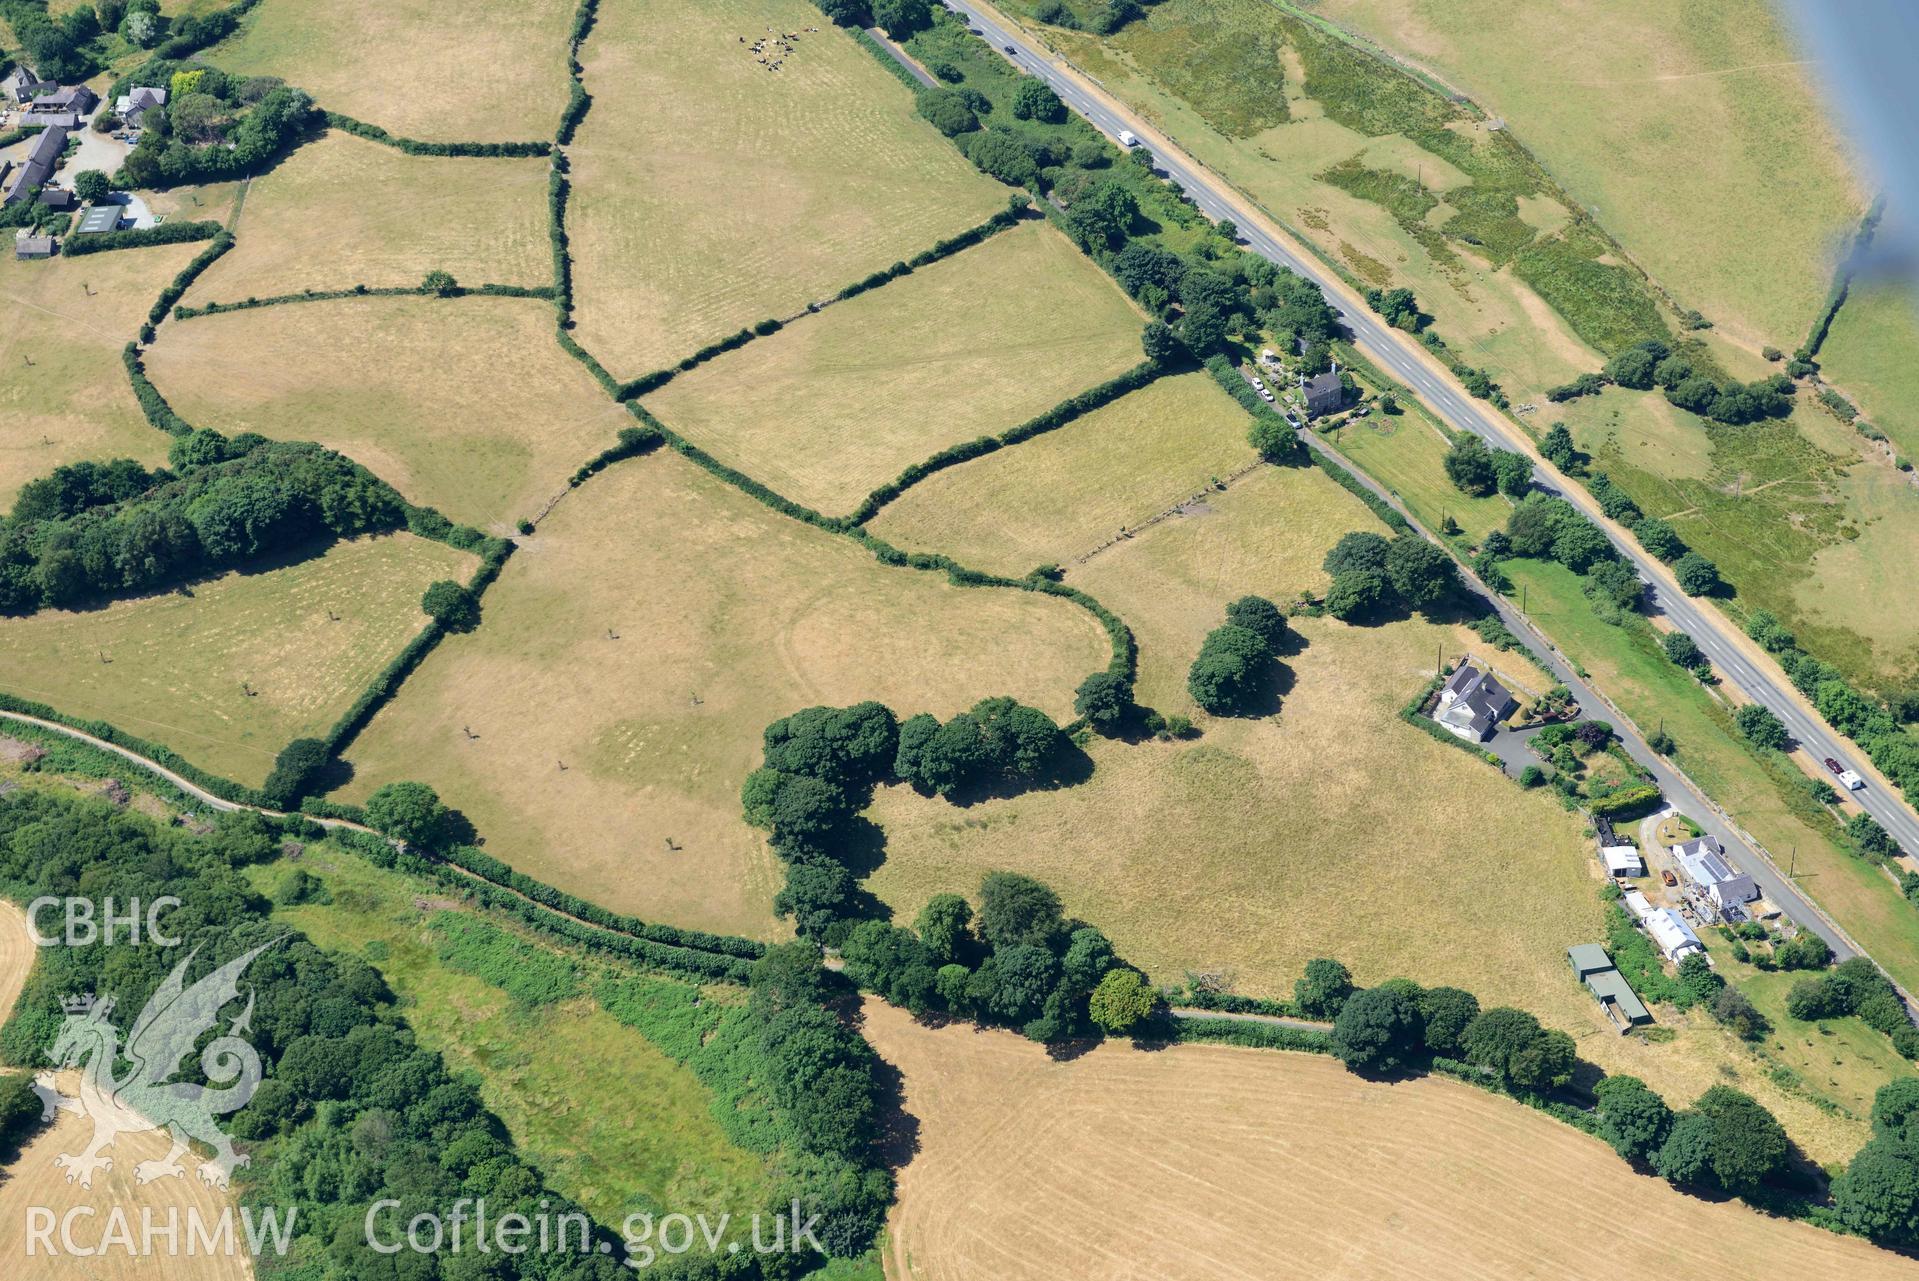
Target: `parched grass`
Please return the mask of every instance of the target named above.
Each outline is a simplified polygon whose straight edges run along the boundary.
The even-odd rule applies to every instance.
[[[301,292],[418,285],[430,270],[448,271],[462,284],[549,285],[552,270],[546,223],[547,160],[540,158],[459,158],[412,156],[337,130],[303,147],[250,185],[235,246],[199,279],[185,301],[192,306]]]
[[[1338,955],[1365,983],[1400,974],[1466,986],[1486,1000],[1516,1003],[1575,1027],[1582,1026],[1578,989],[1563,981],[1565,947],[1594,935],[1601,917],[1580,823],[1543,792],[1523,792],[1484,761],[1440,743],[1401,721],[1397,711],[1431,678],[1436,648],[1459,652],[1460,631],[1416,621],[1357,629],[1329,620],[1298,620],[1305,648],[1284,661],[1294,677],[1275,718],[1207,720],[1197,742],[1135,745],[1095,743],[1093,778],[1081,786],[957,808],[898,787],[883,792],[870,815],[888,832],[886,859],[868,885],[906,921],[937,891],[974,891],[985,871],[1004,867],[1036,876],[1059,890],[1069,913],[1098,923],[1124,955],[1160,982],[1178,981],[1185,970],[1232,970],[1245,993],[1283,996],[1311,956]]]
[[[885,509],[869,527],[880,537],[910,551],[943,551],[972,566],[1018,576],[1044,563],[1065,564],[1105,542],[1120,528],[1135,526],[1251,462],[1246,413],[1203,372],[1165,377],[1058,430],[929,477]]]
[[[1859,285],[1852,287],[1818,355],[1826,376],[1853,395],[1866,419],[1886,435],[1902,456],[1919,460],[1919,304],[1909,292],[1895,285]]]
[[[1865,686],[1885,689],[1905,676],[1904,646],[1878,652],[1865,629],[1885,630],[1888,605],[1819,594],[1823,608],[1809,612],[1801,598],[1817,557],[1860,535],[1867,517],[1887,510],[1871,485],[1856,474],[1880,464],[1862,462],[1854,447],[1860,442],[1815,406],[1802,404],[1789,419],[1730,426],[1678,414],[1679,433],[1662,444],[1656,408],[1645,405],[1657,395],[1614,390],[1601,397],[1585,422],[1595,467],[1604,470],[1648,513],[1666,518],[1736,586],[1741,609],[1768,609],[1787,621],[1807,648]],[[1707,471],[1700,475],[1698,458],[1679,446],[1686,439],[1706,442]],[[1874,565],[1861,563],[1854,577],[1880,572]],[[1898,572],[1896,553],[1886,572]]]
[[[305,302],[212,315],[165,326],[147,357],[148,373],[182,417],[229,433],[250,430],[281,439],[316,440],[355,459],[418,503],[434,506],[454,520],[506,530],[516,518],[533,517],[581,463],[607,446],[632,419],[552,342],[550,305],[526,299],[389,297]]]
[[[1919,685],[1919,597],[1911,589],[1914,547],[1919,547],[1919,497],[1908,476],[1873,460],[1852,466],[1837,486],[1848,518],[1837,540],[1814,554],[1808,575],[1798,581],[1793,592],[1797,618],[1823,634],[1841,630],[1864,639],[1872,671],[1888,686]]]
[[[720,1214],[748,1215],[769,1201],[773,1176],[761,1159],[729,1142],[712,1112],[710,1095],[692,1072],[584,996],[532,1007],[442,958],[443,935],[431,923],[447,906],[434,886],[323,847],[304,856],[298,866],[322,880],[332,901],[278,909],[274,916],[297,927],[319,946],[368,960],[392,988],[421,1044],[443,1055],[452,1071],[471,1073],[488,1108],[503,1121],[515,1144],[559,1191],[576,1199],[599,1223],[616,1226],[630,1213],[707,1212],[716,1223]],[[269,892],[286,868],[254,868],[255,881]],[[543,957],[560,957],[541,944],[528,942]],[[454,918],[479,924],[482,918],[461,912]]]
[[[146,424],[121,364],[121,348],[134,337],[161,288],[204,246],[188,244],[44,261],[17,262],[9,251],[0,257],[0,302],[10,318],[0,329],[0,509],[9,508],[20,485],[62,464],[130,456],[150,466],[164,463],[169,438]]]
[[[1492,529],[1503,526],[1513,510],[1509,502],[1498,496],[1472,497],[1452,486],[1443,469],[1449,445],[1430,424],[1411,410],[1395,416],[1376,415],[1341,426],[1330,438],[1341,454],[1393,491],[1421,520],[1435,530],[1448,514],[1476,541]]]
[[[312,94],[320,106],[375,124],[396,135],[431,141],[518,141],[550,138],[568,99],[567,38],[577,5],[573,0],[483,0],[451,7],[428,0],[393,0],[373,6],[351,0],[265,0],[248,17],[240,32],[207,54],[210,62],[237,75],[275,75]]]
[[[427,584],[439,578],[466,579],[475,562],[472,556],[404,533],[342,542],[298,562],[232,573],[182,592],[125,600],[84,612],[44,611],[0,626],[0,688],[74,716],[101,719],[173,749],[205,769],[255,786],[265,778],[279,749],[295,737],[322,735],[426,621],[418,602]]]
[[[1691,1197],[1629,1167],[1600,1142],[1537,1112],[1455,1081],[1433,1078],[1384,1084],[1353,1075],[1328,1056],[1188,1044],[1146,1051],[1111,1041],[1063,1064],[1011,1032],[920,1025],[900,1011],[870,1003],[863,1026],[882,1056],[901,1070],[907,1109],[923,1120],[916,1157],[902,1172],[888,1243],[893,1275],[945,1281],[988,1275],[1008,1281],[1123,1274],[1261,1281],[1278,1276],[1351,1278],[1355,1281],[1541,1275],[1575,1281],[1656,1281],[1670,1275],[1742,1275],[1760,1259],[1786,1276],[1904,1278],[1911,1262],[1864,1242],[1761,1214],[1739,1203]],[[1282,1260],[1265,1225],[1287,1224]],[[1087,1259],[1126,1261],[1092,1274]],[[1150,1205],[1152,1214],[1114,1214],[1113,1208]]]
[[[1073,687],[1109,660],[1107,637],[1092,617],[1066,601],[1007,589],[957,589],[936,575],[883,566],[857,544],[777,515],[670,452],[614,466],[563,502],[488,591],[482,628],[442,643],[347,753],[358,773],[347,795],[355,800],[392,778],[422,779],[471,816],[496,857],[610,908],[685,926],[764,937],[779,931],[769,907],[782,875],[761,837],[740,819],[739,786],[761,756],[761,731],[769,721],[808,705],[878,698],[904,715],[921,709],[947,716],[986,695],[1010,694],[1068,720]]]
[[[603,6],[581,57],[593,105],[572,148],[574,194],[569,213],[580,342],[623,379],[668,366],[706,344],[766,318],[790,316],[842,287],[980,222],[1005,203],[1006,189],[981,175],[915,111],[911,94],[806,0],[722,0],[693,7],[654,0],[623,0]],[[758,61],[750,45],[780,32],[799,36],[776,72]]]
[[[1166,713],[1196,714],[1185,687],[1186,673],[1206,632],[1221,624],[1225,603],[1250,592],[1284,605],[1304,592],[1321,593],[1329,581],[1320,566],[1325,554],[1344,533],[1354,530],[1387,532],[1365,507],[1316,468],[1262,468],[1226,491],[1069,569],[1066,581],[1089,591],[1123,616],[1135,632],[1140,649],[1139,698]]]
[[[661,420],[710,452],[788,497],[830,513],[846,511],[908,466],[950,445],[1014,426],[1140,363],[1143,318],[1121,291],[1049,223],[1028,224],[830,309],[678,378],[644,402]]]
[[[1617,6],[1601,0],[1468,0],[1440,5],[1411,0],[1325,0],[1316,10],[1435,70],[1509,124],[1582,207],[1597,206],[1600,221],[1683,302],[1751,341],[1794,347],[1824,299],[1835,247],[1865,206],[1805,65],[1776,10],[1755,0],[1715,0],[1682,6]]]

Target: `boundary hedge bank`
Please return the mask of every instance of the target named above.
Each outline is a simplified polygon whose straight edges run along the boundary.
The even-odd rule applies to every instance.
[[[327,127],[336,128],[374,142],[393,147],[409,155],[473,158],[519,158],[549,155],[554,145],[547,141],[505,142],[430,142],[395,136],[383,128],[333,111],[323,111]]]
[[[556,292],[553,286],[518,286],[487,283],[476,287],[456,286],[445,293],[423,286],[394,286],[374,287],[359,285],[349,289],[320,291],[310,290],[261,298],[253,297],[234,302],[211,302],[198,307],[178,305],[172,314],[176,320],[187,320],[204,316],[294,303],[342,300],[351,298],[417,296],[452,298],[479,296],[551,300]]]
[[[222,223],[211,220],[163,223],[149,228],[97,233],[80,236],[69,236],[61,241],[61,254],[68,257],[118,250],[215,239],[225,231]]]
[[[1020,222],[1030,204],[1023,195],[1009,201],[1008,207],[975,226],[943,240],[909,259],[867,276],[839,290],[831,297],[787,318],[769,318],[706,345],[669,367],[659,369],[620,384],[616,396],[624,402],[658,390],[678,376],[730,351],[736,350],[757,338],[769,336],[835,302],[849,300],[979,244]]]
[[[909,488],[939,471],[989,454],[1059,428],[1130,393],[1144,388],[1172,370],[1149,359],[1101,384],[1073,396],[1036,417],[996,435],[983,436],[951,446],[908,468],[892,481],[872,491],[844,521],[852,525],[864,526]]]

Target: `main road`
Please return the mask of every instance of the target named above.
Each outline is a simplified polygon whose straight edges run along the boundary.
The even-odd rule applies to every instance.
[[[1919,856],[1919,818],[1890,782],[1822,720],[1776,666],[1724,614],[1682,593],[1667,566],[1645,551],[1624,529],[1605,517],[1584,487],[1571,483],[1542,458],[1528,435],[1496,413],[1483,411],[1457,381],[1412,337],[1385,324],[1330,270],[1245,197],[1069,65],[1051,56],[1026,32],[979,0],[944,0],[1017,66],[1047,82],[1067,105],[1113,139],[1124,129],[1142,140],[1161,170],[1180,185],[1209,217],[1234,221],[1245,247],[1319,284],[1360,352],[1410,388],[1455,430],[1472,432],[1497,447],[1523,452],[1533,459],[1539,487],[1565,498],[1595,522],[1647,583],[1650,606],[1693,637],[1724,681],[1775,712],[1795,739],[1816,761],[1831,758],[1867,777],[1869,786],[1850,797],[1884,826],[1902,848]]]

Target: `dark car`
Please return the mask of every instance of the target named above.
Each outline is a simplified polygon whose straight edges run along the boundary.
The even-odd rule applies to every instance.
[[[1844,770],[1841,764],[1833,758],[1828,757],[1824,759],[1825,766],[1835,775],[1842,774]]]
[[[1018,55],[1019,49],[1014,45],[1008,44],[1003,46],[1004,51],[1010,55]]]

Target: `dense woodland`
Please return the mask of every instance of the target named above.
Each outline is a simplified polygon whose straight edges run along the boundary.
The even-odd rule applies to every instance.
[[[402,527],[409,509],[395,491],[357,464],[314,443],[272,442],[251,434],[227,438],[204,429],[176,439],[169,453],[170,467],[149,472],[131,460],[67,465],[23,487],[13,510],[0,523],[0,613],[29,613],[44,606],[66,607],[118,595],[147,592],[329,539]]]

